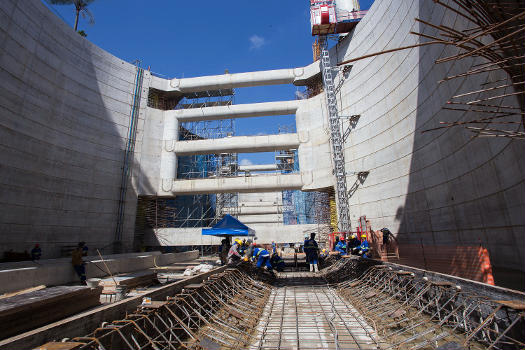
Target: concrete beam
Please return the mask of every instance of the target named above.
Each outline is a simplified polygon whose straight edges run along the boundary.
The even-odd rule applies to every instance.
[[[298,134],[282,134],[278,135],[248,136],[229,137],[218,139],[212,139],[185,141],[175,142],[173,150],[178,156],[205,154],[230,153],[244,153],[267,152],[281,150],[297,149],[300,144]]]
[[[263,175],[247,177],[215,178],[196,179],[186,180],[178,180],[164,179],[159,194],[161,196],[186,195],[217,193],[235,193],[239,192],[243,193],[272,192],[286,190],[290,190],[301,189],[303,185],[301,174],[290,174],[284,175],[280,174],[270,175]]]
[[[267,116],[290,115],[295,113],[304,100],[293,100],[291,101],[283,101],[235,105],[187,109],[164,111],[166,118],[175,118],[181,122],[213,120]]]
[[[250,72],[218,75],[178,79],[172,79],[166,87],[166,91],[177,91],[181,93],[199,92],[208,90],[231,89],[235,88],[285,84],[305,85],[307,80],[320,73],[319,62],[314,62],[308,66],[297,68]]]
[[[273,171],[278,170],[278,168],[277,164],[264,164],[260,165],[248,165],[244,166],[240,165],[238,170],[241,172],[247,172],[266,171]]]

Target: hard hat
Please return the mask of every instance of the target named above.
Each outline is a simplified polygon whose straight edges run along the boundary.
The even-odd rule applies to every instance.
[[[353,233],[351,236],[352,239],[355,239],[356,237],[355,233],[354,235]]]
[[[361,236],[362,238],[366,238],[366,234],[362,234]]]
[[[240,245],[241,243],[242,245],[242,241],[239,239],[235,239],[235,242]]]

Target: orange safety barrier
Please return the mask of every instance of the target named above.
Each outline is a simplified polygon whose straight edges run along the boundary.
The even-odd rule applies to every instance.
[[[479,246],[461,246],[406,244],[399,244],[399,260],[393,262],[428,270],[447,274],[495,285],[492,271],[489,252],[486,248]]]

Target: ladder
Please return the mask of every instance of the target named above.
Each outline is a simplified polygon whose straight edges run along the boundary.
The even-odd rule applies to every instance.
[[[347,232],[351,231],[351,225],[349,216],[348,193],[347,188],[343,141],[340,126],[340,118],[338,113],[338,109],[332,69],[328,47],[327,36],[319,36],[319,42],[321,53],[320,59],[325,93],[326,97],[329,120],[330,133],[334,165],[334,174],[336,178],[336,192],[338,215],[338,228],[340,232]]]

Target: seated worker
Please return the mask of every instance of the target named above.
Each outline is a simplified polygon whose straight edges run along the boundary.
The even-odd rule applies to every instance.
[[[256,246],[253,250],[253,259],[257,259],[256,268],[259,270],[265,265],[269,272],[273,274],[273,268],[270,262],[270,253],[265,249],[257,247]]]
[[[347,254],[346,250],[347,248],[346,243],[344,239],[344,237],[341,237],[335,248],[335,252],[336,251],[340,253],[340,255],[345,255]]]
[[[369,244],[366,238],[366,234],[362,234],[361,239],[362,237],[361,244],[357,249],[358,249],[358,255],[362,256],[364,258],[368,258],[367,253],[368,253],[370,249]]]
[[[229,265],[230,264],[239,261],[242,257],[240,253],[239,254],[239,249],[242,242],[241,243],[240,239],[235,239],[234,243],[231,247],[228,253],[228,257],[227,255]]]
[[[285,267],[285,263],[283,259],[276,253],[274,253],[271,257],[270,262],[273,268],[279,272],[283,272]]]

